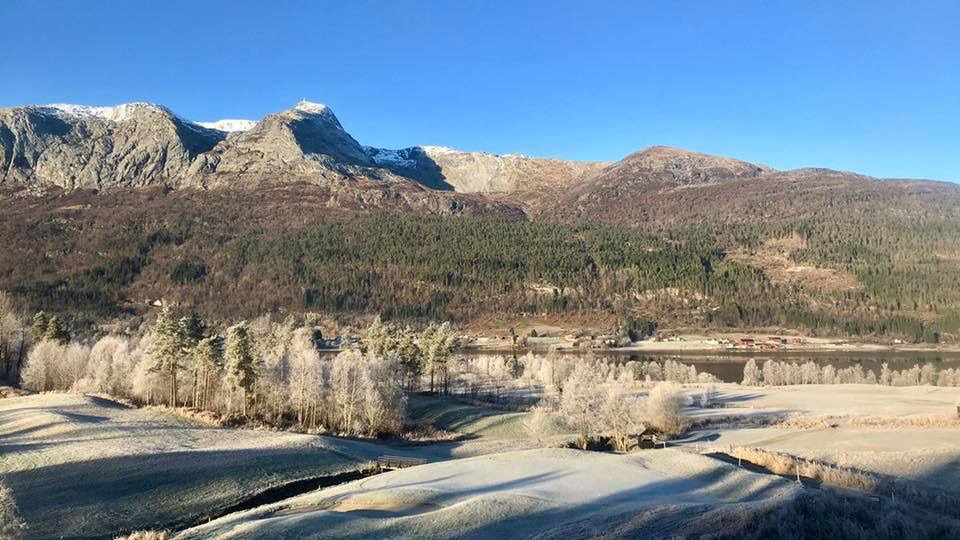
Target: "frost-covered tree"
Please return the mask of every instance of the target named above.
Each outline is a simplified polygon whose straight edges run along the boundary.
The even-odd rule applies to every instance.
[[[808,361],[801,366],[801,384],[818,384],[820,381],[820,367],[814,362]]]
[[[582,449],[586,449],[591,436],[595,431],[600,421],[600,411],[604,401],[604,395],[598,390],[601,380],[591,362],[583,361],[578,363],[564,385],[560,408],[560,413],[576,430],[578,434],[578,446]]]
[[[254,353],[254,346],[247,328],[243,323],[230,328],[228,332],[225,359],[226,381],[232,390],[241,392],[242,414],[246,417],[249,398],[257,379],[257,371],[258,367]]]
[[[365,395],[364,383],[368,382],[364,378],[362,371],[363,355],[357,350],[347,350],[339,353],[334,359],[331,372],[331,390],[339,428],[348,435],[353,435],[359,433],[359,418]]]
[[[882,362],[879,380],[880,384],[888,386],[892,385],[893,379],[893,374],[887,362]]]
[[[600,411],[603,433],[610,438],[611,445],[615,451],[624,452],[628,450],[630,437],[641,433],[645,430],[644,423],[644,410],[643,403],[629,392],[617,386],[608,388]]]
[[[707,408],[712,406],[716,399],[717,390],[715,385],[711,383],[704,386],[699,393],[699,406],[702,408]]]
[[[919,381],[921,385],[936,385],[937,377],[937,367],[933,364],[928,362],[922,368],[921,366]]]
[[[16,314],[12,298],[5,291],[0,291],[0,376],[12,382],[16,382],[26,349],[26,333]]]
[[[398,382],[397,372],[401,369],[398,361],[393,358],[383,358],[365,357],[363,373],[364,397],[362,412],[364,431],[372,436],[385,432],[398,432],[401,428],[406,415],[406,395]]]
[[[764,362],[762,369],[762,376],[764,385],[771,386],[778,386],[784,384],[782,373],[779,363],[773,360],[768,360]]]
[[[530,411],[525,418],[523,424],[524,429],[528,437],[537,445],[541,445],[545,442],[551,431],[553,426],[553,416],[550,411],[542,407],[537,407]]]
[[[660,382],[649,392],[646,403],[647,420],[656,428],[666,433],[675,433],[682,429],[683,422],[682,413],[683,409],[691,404],[691,399],[684,391],[681,385],[674,382]]]
[[[49,391],[57,389],[62,382],[61,367],[61,360],[65,352],[65,347],[55,342],[45,340],[35,345],[30,351],[21,373],[21,383],[24,388],[34,391]]]
[[[311,333],[306,329],[302,329],[293,335],[290,351],[290,370],[288,383],[291,401],[295,404],[297,421],[301,427],[314,426],[316,422],[316,410],[321,404],[324,392],[323,372],[319,354],[313,341]]]
[[[742,384],[748,386],[758,386],[761,382],[761,373],[752,357],[745,363]]]

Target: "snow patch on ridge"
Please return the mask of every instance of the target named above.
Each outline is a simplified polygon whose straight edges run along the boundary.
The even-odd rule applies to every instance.
[[[363,146],[364,152],[373,160],[375,164],[382,166],[409,167],[415,167],[416,161],[410,158],[410,149],[394,150],[378,148],[367,146]]]
[[[229,133],[246,131],[251,129],[258,123],[255,121],[244,119],[221,119],[221,120],[205,122],[196,122],[196,124],[209,129],[212,129]]]
[[[328,112],[329,108],[327,105],[303,100],[298,102],[294,109],[313,114],[323,114]]]
[[[419,146],[423,151],[429,155],[431,154],[436,155],[464,153],[459,150],[443,146]]]
[[[105,106],[101,107],[69,104],[52,104],[40,106],[43,108],[51,109],[59,113],[79,117],[92,117],[99,118],[110,121],[119,122],[129,119],[139,109],[146,108],[166,112],[174,116],[176,116],[163,106],[144,102],[134,102],[112,106]]]

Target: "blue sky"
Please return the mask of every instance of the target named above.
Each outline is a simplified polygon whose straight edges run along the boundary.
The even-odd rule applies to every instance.
[[[0,106],[56,102],[107,105],[131,101],[157,101],[190,119],[255,118],[289,107],[302,98],[330,104],[346,128],[363,143],[387,148],[435,143],[464,149],[577,159],[616,160],[648,145],[663,144],[746,159],[781,168],[822,166],[888,177],[920,177],[960,181],[960,7],[957,0],[896,2],[737,1],[591,2],[576,1],[424,1],[256,2],[232,1],[96,2],[9,0],[0,3]]]

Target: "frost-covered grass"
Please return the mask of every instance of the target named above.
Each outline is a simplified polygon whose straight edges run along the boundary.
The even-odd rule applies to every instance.
[[[46,538],[62,536],[100,536],[147,528],[172,528],[198,522],[263,489],[300,478],[322,476],[356,468],[386,451],[381,446],[369,443],[289,433],[219,428],[212,428],[153,409],[135,409],[95,397],[50,393],[0,399],[0,475],[10,488],[27,525],[26,538]]]
[[[573,522],[602,532],[607,517],[625,512],[668,513],[679,506],[729,510],[732,515],[741,512],[741,505],[771,500],[786,501],[796,496],[800,488],[779,477],[751,473],[712,459],[670,449],[630,454],[613,454],[564,449],[536,449],[430,464],[395,471],[296,497],[286,501],[229,516],[181,533],[178,538],[211,538],[227,536],[238,538],[304,537],[314,535],[343,538],[421,537],[442,538],[515,538],[547,533]],[[670,529],[654,532],[669,536]]]
[[[410,396],[408,403],[408,415],[411,422],[428,424],[438,429],[460,433],[468,438],[479,437],[510,439],[529,439],[529,430],[526,425],[526,420],[532,413],[520,412],[507,412],[467,404],[460,401],[423,396]],[[550,437],[561,435],[568,435],[573,432],[561,422],[555,415],[544,435]]]

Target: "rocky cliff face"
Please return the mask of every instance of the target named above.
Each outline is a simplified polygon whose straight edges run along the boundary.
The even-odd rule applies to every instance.
[[[332,182],[358,177],[379,177],[382,172],[374,170],[375,165],[357,141],[346,132],[332,111],[326,106],[302,101],[294,108],[265,118],[247,130],[236,132],[222,141],[210,151],[199,156],[183,177],[183,184],[208,187],[223,186],[237,186],[294,180],[326,185]]]
[[[513,206],[469,194],[437,191],[379,165],[355,139],[346,132],[332,111],[323,105],[303,101],[291,109],[268,116],[258,122],[235,120],[199,124],[181,118],[162,106],[140,103],[108,107],[89,107],[69,105],[33,106],[0,110],[0,185],[12,186],[21,185],[75,189],[135,188],[149,186],[259,190],[287,184],[304,184],[316,187],[315,195],[326,197],[330,207],[356,210],[386,208],[451,214],[476,213],[523,217],[523,212]]]
[[[0,110],[0,183],[20,183],[58,186],[70,189],[79,188],[131,187],[176,182],[199,155],[210,150],[227,135],[223,132],[206,128],[181,119],[163,107],[140,103],[107,108],[95,108],[60,105],[27,107]]]
[[[483,152],[466,152],[444,147],[424,146],[395,150],[366,147],[366,152],[376,164],[403,176],[411,178],[434,189],[451,190],[462,193],[473,193],[484,194],[500,200],[519,204],[531,211],[544,205],[543,193],[567,189],[583,182],[600,172],[608,164],[600,162],[567,161],[547,158],[532,158],[520,155],[499,155]]]
[[[157,186],[176,188],[270,190],[284,186],[305,185],[329,207],[354,210],[384,208],[455,214],[478,213],[559,221],[614,222],[634,225],[716,219],[741,219],[757,213],[762,217],[818,215],[824,208],[871,211],[912,211],[942,200],[957,200],[957,187],[915,182],[882,182],[855,174],[819,169],[779,172],[763,165],[665,147],[651,147],[611,164],[460,151],[434,145],[390,150],[362,146],[346,131],[328,106],[303,101],[292,108],[254,122],[242,120],[196,123],[183,119],[162,106],[138,103],[109,107],[54,105],[0,109],[0,187],[34,186],[100,190]]]

